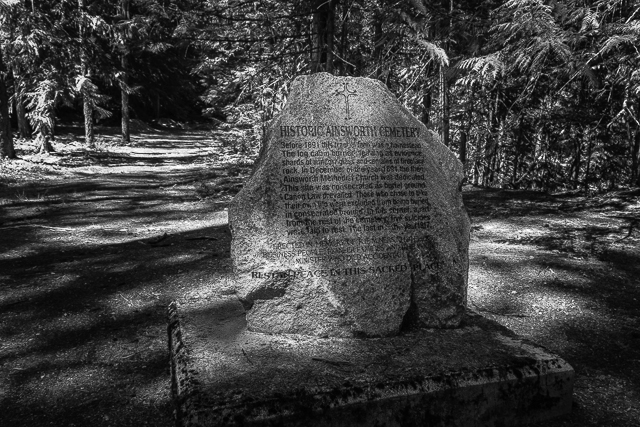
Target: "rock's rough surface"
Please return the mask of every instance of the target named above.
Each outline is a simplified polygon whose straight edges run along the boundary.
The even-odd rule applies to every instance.
[[[380,81],[362,78],[336,77],[322,73],[297,78],[293,83],[287,104],[281,115],[271,124],[262,152],[251,177],[228,209],[233,238],[231,251],[236,275],[238,296],[248,309],[247,318],[249,330],[273,333],[291,333],[339,337],[396,335],[403,324],[433,327],[456,327],[465,310],[468,263],[469,221],[463,206],[459,188],[463,177],[461,164],[445,146],[401,105]]]

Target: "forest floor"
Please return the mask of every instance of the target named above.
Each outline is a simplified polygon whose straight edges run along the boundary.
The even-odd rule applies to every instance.
[[[218,290],[226,285],[221,279],[230,268],[227,205],[251,171],[252,159],[231,147],[247,138],[246,132],[231,130],[162,132],[149,129],[135,135],[129,145],[120,145],[115,133],[103,130],[95,150],[87,150],[80,142],[79,129],[70,129],[53,145],[58,151],[50,156],[33,155],[34,147],[22,140],[17,145],[20,160],[0,161],[0,426],[173,426],[166,329],[166,307],[173,300]],[[577,194],[549,195],[534,192],[481,189],[465,186],[464,198],[472,221],[469,286],[469,307],[560,355],[572,364],[577,374],[572,415],[542,424],[546,427],[573,426],[640,427],[640,191],[620,191],[593,197]]]

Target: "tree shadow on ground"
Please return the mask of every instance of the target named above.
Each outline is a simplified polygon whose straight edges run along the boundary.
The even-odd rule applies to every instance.
[[[611,194],[587,200],[573,195],[553,196],[520,192],[487,190],[487,200],[482,189],[464,195],[473,222],[470,276],[470,306],[524,336],[560,355],[573,365],[577,373],[574,413],[569,417],[541,424],[545,426],[635,426],[640,415],[640,330],[640,247],[637,234],[628,234],[628,224],[617,216],[633,214],[640,204],[640,192],[636,190]]]
[[[0,301],[2,349],[0,353],[0,365],[5,386],[14,389],[10,396],[0,395],[7,425],[117,425],[142,425],[142,420],[152,425],[170,425],[171,404],[168,393],[169,382],[166,346],[166,307],[170,301],[196,287],[215,288],[216,270],[228,270],[230,234],[225,224],[176,233],[153,246],[137,240],[114,244],[92,245],[62,252],[54,243],[40,248],[37,252],[17,258],[0,259],[0,270],[6,281]]]
[[[464,202],[468,211],[473,213],[473,217],[483,217],[488,216],[497,218],[506,217],[555,214],[571,212],[579,212],[591,210],[623,209],[636,202],[640,196],[640,189],[624,190],[593,196],[588,196],[579,192],[571,192],[554,195],[542,192],[527,190],[508,190],[465,186],[463,194]]]
[[[170,301],[192,293],[209,293],[220,287],[219,278],[230,269],[229,248],[230,235],[226,222],[226,204],[240,188],[250,168],[240,157],[218,161],[219,142],[213,140],[211,133],[156,132],[136,135],[128,148],[101,136],[96,153],[89,153],[74,134],[60,139],[61,150],[49,158],[38,156],[12,163],[1,175],[6,181],[0,188],[0,367],[0,424],[13,426],[62,425],[173,426],[166,330],[166,309]],[[82,160],[87,156],[100,157],[96,159]]]

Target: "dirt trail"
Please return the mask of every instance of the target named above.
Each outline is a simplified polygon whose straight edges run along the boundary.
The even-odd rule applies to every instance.
[[[175,298],[196,298],[208,292],[227,292],[226,284],[220,279],[230,267],[226,206],[250,172],[250,159],[226,147],[243,136],[232,131],[221,132],[179,132],[138,134],[129,146],[116,145],[114,136],[101,136],[97,151],[85,151],[75,134],[60,136],[59,153],[45,159],[25,153],[29,146],[17,144],[22,161],[0,163],[0,403],[1,426],[113,426],[172,426],[164,309]],[[633,217],[640,215],[640,193],[626,192],[596,198],[547,196],[535,193],[465,189],[465,199],[473,222],[469,295],[470,307],[558,353],[574,365],[578,374],[574,415],[545,426],[639,426],[640,413],[640,244],[640,231],[631,227]]]
[[[529,192],[466,189],[465,201],[472,218],[472,239],[470,250],[469,307],[559,354],[572,364],[577,374],[574,396],[573,415],[543,426],[640,426],[640,233],[632,218],[640,218],[640,191],[619,192],[599,197],[553,196]]]
[[[39,156],[23,155],[26,160],[3,164],[1,171],[10,185],[0,186],[0,399],[4,426],[77,425],[173,425],[170,404],[165,316],[166,306],[172,300],[188,292],[217,286],[215,269],[228,268],[229,233],[226,224],[226,205],[250,169],[242,157],[227,153],[216,136],[206,132],[176,134],[150,134],[137,136],[130,147],[110,145],[95,153],[88,153],[70,136],[66,145],[59,145],[59,152],[41,164]]]

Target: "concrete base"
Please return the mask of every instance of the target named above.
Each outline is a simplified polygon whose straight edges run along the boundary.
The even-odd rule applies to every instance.
[[[171,305],[169,311],[169,338],[173,395],[177,406],[178,426],[509,426],[539,421],[570,412],[574,375],[572,367],[562,359],[533,344],[518,338],[505,328],[474,313],[466,314],[462,328],[447,330],[415,330],[394,338],[360,339],[319,338],[294,335],[268,335],[247,331],[243,306],[234,298],[205,300]]]

